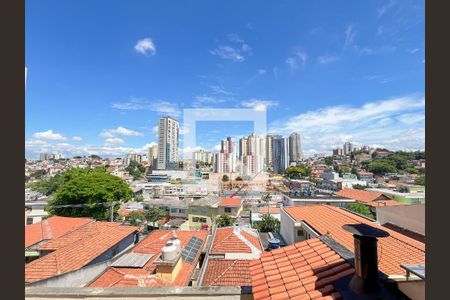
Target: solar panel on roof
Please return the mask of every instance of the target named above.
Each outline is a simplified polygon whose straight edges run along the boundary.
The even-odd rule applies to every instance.
[[[187,262],[192,263],[197,255],[199,249],[203,242],[203,240],[196,237],[192,237],[184,248],[182,252],[182,258]]]
[[[123,267],[138,268],[142,268],[153,256],[153,254],[131,253],[126,253],[114,262],[112,264],[113,267]]]

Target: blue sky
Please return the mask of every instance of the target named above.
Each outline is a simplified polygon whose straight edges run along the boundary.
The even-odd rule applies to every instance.
[[[80,154],[122,155],[133,149],[144,153],[149,144],[156,142],[155,127],[160,116],[169,114],[181,119],[183,108],[246,108],[267,111],[267,125],[270,132],[286,135],[295,130],[301,133],[305,153],[326,152],[348,140],[361,144],[379,145],[394,149],[424,149],[424,68],[424,1],[418,1],[265,1],[70,1],[26,1],[26,158],[37,158],[39,152],[61,152],[68,156]],[[238,136],[249,133],[249,126],[238,123],[226,126],[217,121],[197,126],[198,147],[212,149],[227,135]]]

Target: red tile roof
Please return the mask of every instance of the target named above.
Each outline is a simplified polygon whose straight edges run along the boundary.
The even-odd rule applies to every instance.
[[[328,234],[336,241],[344,246],[352,252],[354,248],[354,242],[352,234],[343,229],[341,225],[348,224],[356,224],[363,223],[388,232],[391,236],[378,239],[379,270],[388,275],[404,275],[405,271],[399,266],[402,264],[425,264],[425,244],[370,221],[364,218],[340,208],[326,205],[311,205],[313,206],[291,207],[287,207],[282,209],[297,222],[302,221],[306,223],[321,235]]]
[[[341,297],[333,287],[333,283],[346,276],[353,274],[354,270],[351,265],[345,262],[346,261],[319,239],[315,238],[309,240],[297,243],[268,252],[264,252],[259,260],[250,261],[250,272],[252,280],[252,289],[254,300],[271,299],[340,299]]]
[[[380,206],[390,206],[403,205],[395,200],[393,200],[381,193],[369,191],[354,189],[343,189],[336,193],[336,194],[342,197],[353,199],[364,204],[375,207]]]
[[[259,209],[259,213],[262,214],[264,214],[270,212],[272,214],[280,214],[280,208],[276,207],[269,207],[271,208],[264,207],[260,207]]]
[[[78,228],[86,224],[95,221],[90,218],[79,218],[63,217],[55,216],[30,225],[25,225],[25,248],[30,247],[40,242],[57,238]]]
[[[219,206],[234,207],[240,207],[242,202],[240,198],[224,198],[220,200],[219,205]]]
[[[217,228],[210,252],[214,254],[237,253],[252,253],[252,249],[238,236],[234,232],[234,227],[226,227],[222,228]],[[249,229],[255,234],[250,234],[244,230],[240,230],[240,234],[255,247],[262,252],[263,250],[261,246],[257,231],[253,229]]]
[[[87,265],[99,256],[125,238],[138,230],[138,227],[130,226],[123,226],[119,223],[101,222],[94,222],[84,225],[78,229],[56,239],[50,241],[37,249],[54,250],[48,254],[25,265],[25,282],[29,283],[45,279],[79,269]]]
[[[182,248],[186,246],[192,237],[196,237],[202,239],[205,243],[207,236],[207,231],[189,231],[177,230],[173,231],[159,230],[154,230],[143,240],[134,247],[130,252],[132,253],[155,254],[142,268],[128,268],[110,267],[89,285],[91,287],[126,287],[130,286],[139,287],[183,286],[187,286],[190,280],[191,275],[202,251],[198,251],[193,263],[189,263],[183,260],[178,274],[172,282],[162,279],[155,274],[156,268],[154,262],[159,256],[163,247],[174,234],[178,237]]]
[[[251,279],[249,265],[250,260],[217,259],[213,258],[212,260],[211,257],[208,261],[207,267],[205,271],[202,283],[202,286],[251,286]]]

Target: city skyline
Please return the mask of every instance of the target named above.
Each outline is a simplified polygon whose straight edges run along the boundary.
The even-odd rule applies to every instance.
[[[74,4],[45,1],[38,4],[28,1],[26,7],[28,19],[26,25],[26,158],[37,159],[41,152],[62,153],[66,156],[97,154],[103,156],[125,155],[132,150],[146,154],[150,145],[157,142],[156,129],[161,115],[170,115],[180,120],[180,147],[183,147],[182,110],[186,108],[248,108],[267,111],[268,132],[286,137],[292,132],[300,132],[305,156],[323,152],[331,153],[332,149],[349,141],[397,150],[424,150],[424,31],[423,2],[412,5],[409,1],[327,2],[327,10],[320,4],[287,2],[279,5],[258,5],[254,2],[236,3],[242,10],[230,11],[233,6],[200,2],[190,6],[180,3],[180,13],[161,3],[139,3],[132,7],[112,3],[107,15],[98,13],[103,7],[101,0],[93,6],[83,1]],[[201,126],[197,133],[200,147],[213,152],[221,139],[231,135],[234,139],[251,134],[251,126],[219,126],[213,122]],[[184,13],[198,11],[201,16],[196,20],[189,20]],[[204,29],[203,23],[216,24],[219,18],[223,24]],[[79,17],[89,9],[89,14],[84,18]],[[218,16],[216,7],[224,13]]]

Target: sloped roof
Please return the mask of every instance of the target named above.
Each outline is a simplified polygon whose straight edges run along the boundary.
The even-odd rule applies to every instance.
[[[333,288],[333,283],[342,278],[353,274],[355,269],[349,264],[327,245],[317,238],[314,238],[268,252],[264,252],[259,260],[250,261],[250,272],[252,280],[252,289],[254,300],[271,299],[340,299],[341,295]]]
[[[57,238],[74,230],[88,223],[94,222],[94,220],[90,218],[78,218],[66,217],[54,216],[49,218],[33,224],[25,226],[25,248],[30,247],[40,242]]]
[[[100,255],[109,249],[134,232],[138,231],[138,227],[130,226],[123,226],[119,223],[101,222],[92,222],[59,238],[54,239],[40,247],[39,250],[53,250],[52,252],[25,265],[25,282],[29,283],[49,278],[58,275],[77,270],[87,265]]]
[[[404,275],[405,271],[399,266],[402,264],[425,264],[425,244],[370,221],[364,218],[340,208],[327,205],[311,205],[313,206],[291,207],[287,207],[282,209],[297,222],[303,221],[313,228],[317,232],[322,235],[328,234],[336,241],[353,252],[354,246],[354,240],[352,234],[343,229],[341,225],[348,224],[358,224],[362,223],[388,232],[391,236],[384,238],[378,238],[378,245],[379,269],[387,275]]]
[[[236,197],[232,198],[224,198],[220,200],[219,205],[219,206],[234,207],[240,207],[241,205],[242,200],[239,198]]]
[[[403,205],[396,201],[391,199],[382,193],[362,190],[354,189],[343,189],[336,193],[336,194],[342,197],[353,199],[364,204],[375,207],[380,206],[390,206]]]
[[[214,254],[237,253],[252,253],[252,250],[246,243],[243,239],[244,239],[251,243],[255,247],[262,252],[263,250],[261,246],[257,232],[253,229],[238,229],[240,233],[240,237],[235,233],[236,228],[232,227],[225,227],[223,228],[217,228],[210,252]]]
[[[202,286],[251,286],[251,279],[249,265],[250,260],[220,259],[210,258],[208,261],[207,267],[205,271],[202,283]]]
[[[159,256],[164,245],[168,242],[170,238],[176,235],[179,240],[182,248],[186,246],[192,237],[196,237],[202,239],[204,244],[206,240],[207,232],[201,230],[195,231],[173,230],[169,231],[165,230],[154,230],[143,240],[136,245],[130,252],[134,253],[155,254],[142,268],[126,268],[110,267],[89,285],[91,287],[151,287],[174,286],[187,286],[190,280],[191,275],[195,267],[200,256],[201,251],[198,252],[193,262],[189,263],[183,260],[178,274],[173,282],[162,279],[155,274],[156,266],[154,263]]]

